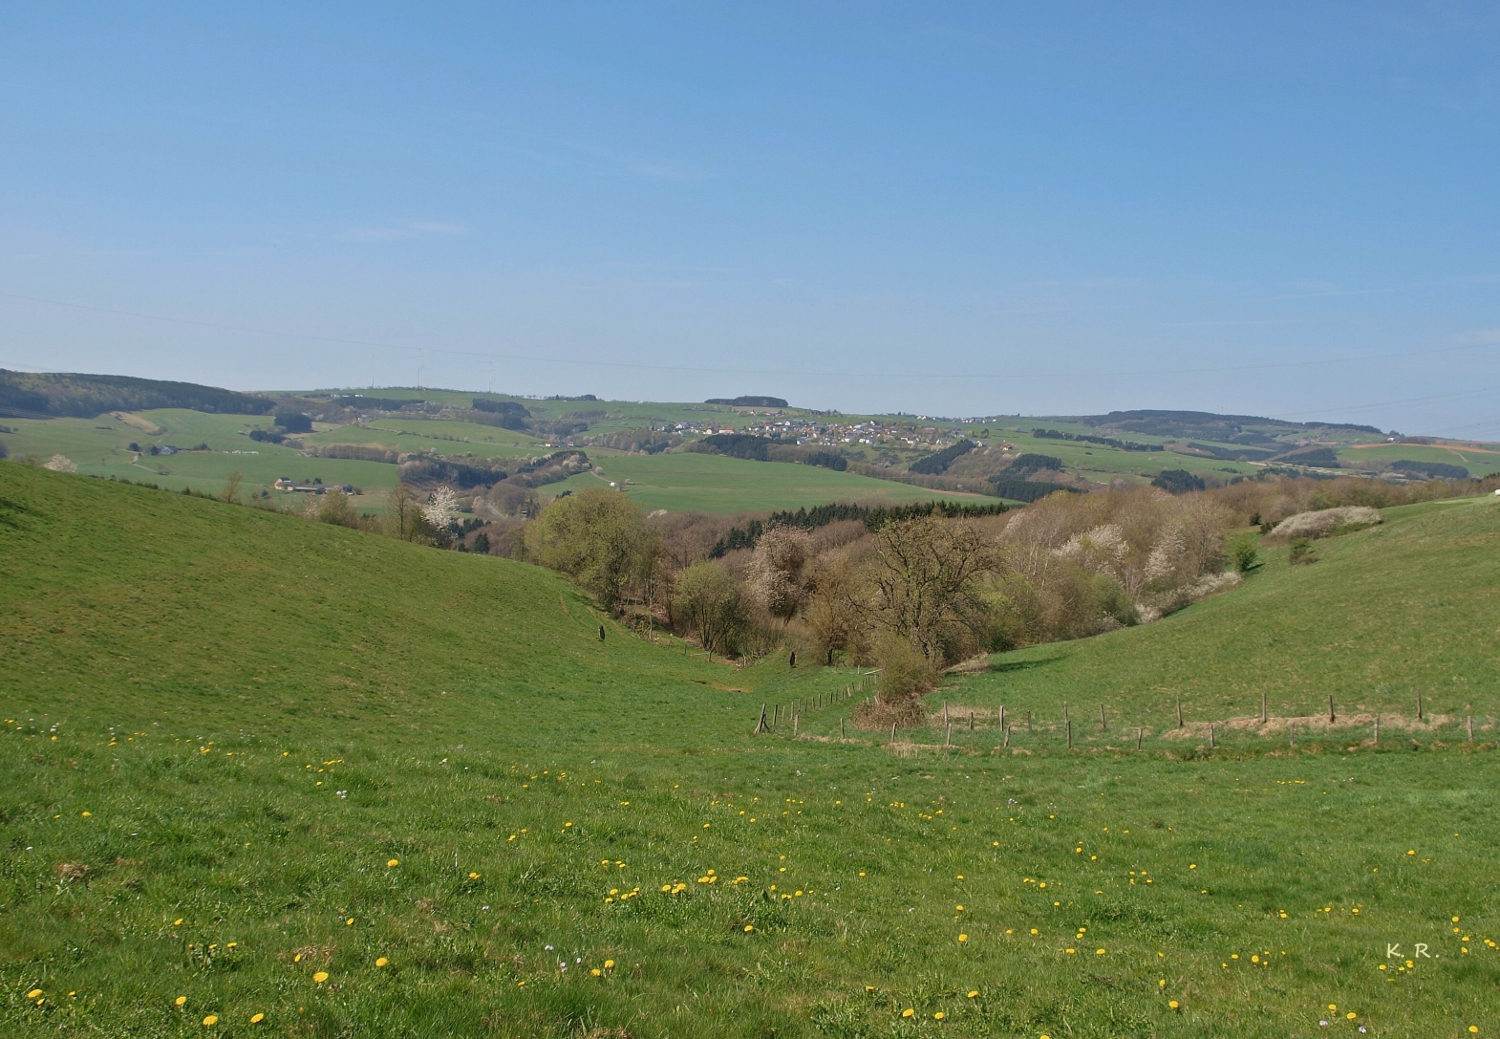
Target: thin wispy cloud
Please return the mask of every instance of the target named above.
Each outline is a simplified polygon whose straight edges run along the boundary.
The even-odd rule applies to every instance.
[[[468,228],[460,225],[436,222],[414,221],[405,224],[381,227],[363,227],[350,229],[341,234],[340,238],[347,241],[387,241],[411,239],[427,235],[462,235],[468,233]]]

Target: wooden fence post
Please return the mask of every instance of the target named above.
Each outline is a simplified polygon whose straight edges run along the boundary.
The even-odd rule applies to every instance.
[[[1177,727],[1180,728],[1184,727],[1183,717],[1180,696],[1177,696],[1176,702]]]
[[[766,705],[763,703],[759,716],[759,720],[755,729],[755,733],[762,733],[768,731],[766,715]]]
[[[1377,746],[1379,742],[1379,724],[1380,718],[1378,713],[1374,717],[1373,736],[1373,741]]]
[[[945,748],[951,748],[951,736],[952,728],[951,723],[946,726]]]
[[[969,727],[970,731],[973,731],[975,727],[975,712],[971,710],[970,714],[969,723]]]
[[[1027,717],[1027,728],[1028,732],[1031,732],[1033,727],[1032,724],[1032,713],[1029,709],[1026,713]]]
[[[1419,720],[1423,720],[1423,710],[1422,695],[1420,689],[1417,692],[1417,716]]]
[[[1004,739],[1003,746],[1009,749],[1011,737],[1011,730],[1009,726],[1004,729]]]
[[[1214,749],[1216,746],[1215,731],[1215,727],[1214,723],[1210,723],[1209,728],[1209,739],[1210,749]]]
[[[800,719],[800,715],[794,714],[793,716],[794,738],[796,738],[798,734],[798,728]]]
[[[840,722],[840,738],[842,739],[846,738],[845,727],[845,719],[841,717]]]
[[[1107,731],[1107,726],[1105,710],[1105,705],[1101,703],[1100,706],[1101,731]]]
[[[1068,749],[1072,750],[1072,745],[1071,724],[1070,720],[1065,719],[1065,724],[1066,744]]]
[[[998,722],[999,726],[1003,731],[1006,727],[1005,714],[1005,707],[1002,703],[999,708],[999,713]]]
[[[1142,746],[1143,734],[1143,728],[1138,726],[1137,750],[1140,750]]]
[[[1329,716],[1330,725],[1336,721],[1336,717],[1334,707],[1334,700],[1332,694],[1328,694]]]
[[[1474,738],[1473,731],[1473,719],[1471,714],[1467,718],[1467,726],[1468,742],[1473,742]]]
[[[1263,692],[1261,698],[1261,724],[1264,725],[1268,722],[1267,705],[1267,698],[1266,693]]]

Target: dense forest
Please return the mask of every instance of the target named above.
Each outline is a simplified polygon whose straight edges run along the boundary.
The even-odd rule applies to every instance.
[[[24,373],[0,369],[0,414],[28,418],[73,417],[89,418],[106,412],[175,408],[217,413],[260,415],[273,411],[276,403],[270,399],[197,384],[117,376],[64,373]]]

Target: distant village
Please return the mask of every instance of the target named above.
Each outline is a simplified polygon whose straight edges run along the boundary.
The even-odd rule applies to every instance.
[[[745,433],[774,438],[799,445],[836,446],[855,444],[926,449],[945,446],[970,434],[959,428],[936,426],[921,426],[910,420],[868,420],[848,423],[806,418],[780,419],[751,415],[744,417],[750,421],[734,425],[705,422],[681,422],[656,428],[660,431],[686,436],[728,433]]]

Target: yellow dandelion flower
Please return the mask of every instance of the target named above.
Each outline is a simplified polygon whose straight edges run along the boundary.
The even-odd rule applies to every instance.
[[[1332,1012],[1333,1011],[1337,1011],[1337,1005],[1330,1003],[1328,1006],[1328,1010]]]
[[[186,995],[177,997],[174,1001],[174,1005],[178,1007],[184,1006],[187,1001]]]
[[[1076,954],[1076,949],[1072,948],[1067,948],[1066,951],[1067,954]]]
[[[913,1008],[907,1008],[902,1011],[902,1018],[910,1018],[914,1016],[915,1012]]]
[[[80,817],[87,818],[91,817],[92,812],[86,811],[82,811]]]
[[[388,957],[380,956],[375,961],[375,966],[378,968],[383,968],[387,966],[389,962]]]
[[[617,965],[613,959],[608,959],[604,961],[604,969],[612,969]]]
[[[176,927],[181,925],[183,922],[183,918],[178,918],[174,920],[172,926]]]
[[[1102,956],[1107,954],[1105,948],[1097,948],[1096,951],[1096,955]]]
[[[254,1024],[261,1023],[265,1018],[265,1014],[258,1012],[250,1017],[249,1023]]]
[[[352,926],[355,922],[353,917],[351,917],[346,919],[346,926]]]
[[[399,859],[392,858],[387,861],[387,868],[393,868],[398,867],[400,864]]]
[[[744,928],[744,933],[749,933],[754,931],[753,925],[747,924]]]
[[[1180,1008],[1180,1003],[1176,1000],[1170,1000],[1168,1004],[1169,1008],[1175,1011]]]
[[[203,1018],[202,1025],[206,1027],[211,1027],[217,1024],[219,1020],[218,1015],[210,1014]]]
[[[972,999],[977,998],[980,994],[978,990],[970,990],[967,994],[967,998]]]
[[[958,941],[961,943],[966,943],[969,937],[966,933],[962,933],[958,935]]]
[[[592,977],[602,977],[602,971],[598,968],[592,968],[590,972]]]
[[[945,1019],[946,1015],[943,1011],[936,1011],[933,1016],[934,1020],[940,1021]]]
[[[313,974],[313,980],[319,984],[326,982],[329,976],[328,972],[324,971],[318,971]]]
[[[26,999],[35,999],[40,998],[43,994],[43,990],[36,988],[26,994]]]
[[[469,874],[469,879],[474,880],[479,879],[480,875],[479,873],[472,871]]]
[[[1356,1019],[1357,1015],[1355,1012],[1348,1012],[1345,1019],[1352,1020]]]

